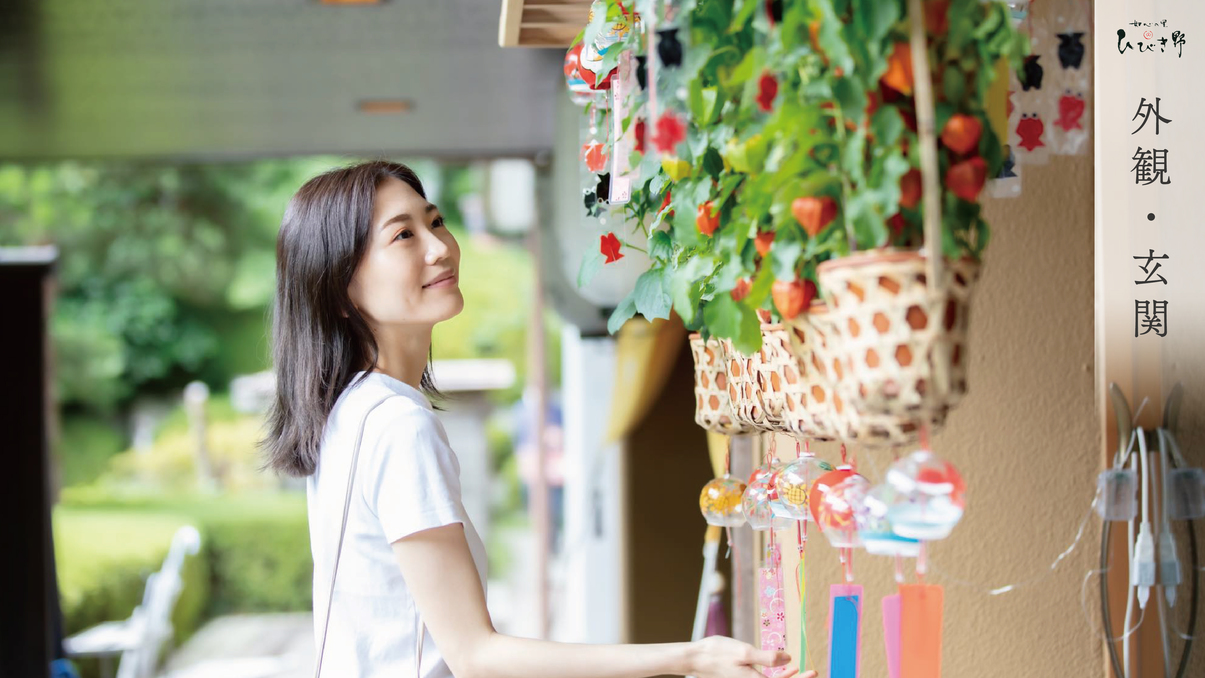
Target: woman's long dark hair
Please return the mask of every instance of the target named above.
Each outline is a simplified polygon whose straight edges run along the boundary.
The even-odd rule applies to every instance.
[[[347,388],[356,372],[376,365],[379,351],[369,326],[349,298],[348,287],[368,244],[374,200],[379,185],[390,177],[403,181],[425,198],[425,192],[416,174],[406,165],[378,160],[329,171],[306,182],[293,197],[286,208],[277,240],[277,287],[273,312],[273,358],[276,381],[275,398],[269,413],[269,432],[262,444],[267,454],[266,466],[289,476],[303,477],[315,473],[326,420],[340,394]],[[420,380],[422,389],[432,395],[439,395],[431,378],[429,362]]]

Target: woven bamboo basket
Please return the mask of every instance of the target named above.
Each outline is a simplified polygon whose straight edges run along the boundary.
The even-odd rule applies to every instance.
[[[822,263],[817,270],[823,297],[830,310],[828,316],[836,341],[832,342],[833,378],[839,395],[863,420],[879,417],[906,417],[922,421],[933,421],[944,416],[966,394],[967,332],[970,298],[979,267],[972,260],[946,261],[937,285],[928,285],[926,257],[917,252],[880,249]]]
[[[817,268],[818,283],[828,310],[831,379],[845,407],[841,417],[847,434],[863,443],[905,443],[918,439],[920,428],[941,426],[947,413],[966,394],[966,332],[971,292],[978,273],[978,264],[969,260],[947,261],[942,254],[942,201],[932,78],[919,76],[914,81],[922,188],[924,248],[921,252],[884,249],[861,252],[821,263]],[[911,56],[915,73],[931,74],[921,0],[908,0]],[[847,221],[851,250],[855,239]]]
[[[782,368],[784,408],[780,418],[782,431],[795,436],[819,440],[830,440],[844,437],[840,414],[845,406],[834,389],[828,370],[827,332],[823,321],[827,310],[821,305],[814,305],[809,311],[788,322],[784,332],[787,352]]]
[[[755,429],[765,431],[781,431],[781,417],[785,406],[783,387],[786,378],[781,367],[790,360],[786,329],[780,325],[762,324],[762,345],[758,352],[749,356],[737,351],[730,340],[720,340],[724,353],[724,365],[728,379],[729,397],[738,420]]]
[[[752,427],[738,420],[730,403],[728,388],[728,378],[724,368],[723,352],[718,340],[713,338],[705,342],[697,332],[689,336],[694,365],[696,405],[695,420],[697,424],[707,430],[730,435],[752,432]]]

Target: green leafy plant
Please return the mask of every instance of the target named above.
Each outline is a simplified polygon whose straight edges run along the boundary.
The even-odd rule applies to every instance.
[[[667,317],[672,308],[692,330],[733,340],[738,349],[749,353],[760,347],[760,315],[781,317],[803,312],[816,291],[815,270],[818,263],[856,251],[882,247],[917,248],[922,244],[919,157],[906,0],[813,0],[783,3],[778,17],[759,0],[686,0],[678,4],[677,30],[686,32],[688,46],[680,66],[660,71],[686,90],[687,136],[672,155],[659,158],[651,147],[632,159],[642,176],[623,210],[632,234],[623,245],[636,248],[645,240],[652,264],[611,317],[612,332],[637,313],[650,318]],[[1014,29],[1004,4],[974,0],[926,0],[924,10],[935,105],[942,184],[942,252],[948,257],[981,257],[991,235],[977,200],[985,179],[998,173],[1004,159],[1002,145],[988,119],[988,96],[1002,60],[1016,70],[1028,50],[1027,40]],[[629,37],[606,54],[618,62],[617,46],[640,51],[645,41]],[[582,36],[588,42],[604,27],[598,12]],[[606,18],[619,14],[618,2],[609,1]],[[637,105],[625,127],[641,114]]]

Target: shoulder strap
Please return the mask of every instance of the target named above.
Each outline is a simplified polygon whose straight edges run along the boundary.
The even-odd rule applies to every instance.
[[[328,632],[335,584],[347,524],[359,453],[368,416],[383,403],[393,397],[399,397],[396,393],[381,399],[367,410],[360,422],[353,451],[349,473],[336,556],[332,572],[322,636],[318,650],[314,676],[320,678],[324,651]],[[420,615],[418,626],[415,671],[417,677],[421,664],[421,657],[425,628]]]

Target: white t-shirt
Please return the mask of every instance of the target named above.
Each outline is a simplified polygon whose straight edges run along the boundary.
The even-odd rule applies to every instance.
[[[325,678],[413,677],[419,618],[417,608],[394,556],[392,542],[419,531],[460,522],[484,590],[487,564],[485,549],[462,504],[458,461],[427,398],[418,389],[387,375],[373,371],[358,385],[359,372],[337,401],[327,421],[317,472],[307,480],[308,515],[314,568],[313,597],[316,642],[320,643],[356,434],[366,412],[385,397],[394,395],[373,411],[366,421],[338,572],[322,669]],[[421,675],[425,678],[445,678],[453,676],[428,633],[423,644]]]

